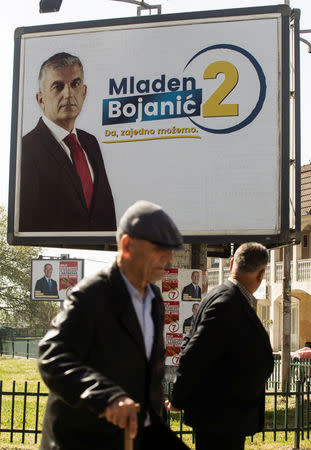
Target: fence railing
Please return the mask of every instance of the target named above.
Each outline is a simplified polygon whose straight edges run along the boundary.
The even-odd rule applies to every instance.
[[[38,345],[39,339],[33,339],[1,340],[0,338],[0,356],[20,357],[37,359],[38,355]],[[297,381],[311,381],[311,359],[299,360],[295,358],[291,360],[290,367],[290,386],[294,389]],[[274,369],[269,379],[267,385],[269,389],[274,389],[276,384],[279,390],[281,386],[281,358],[276,354],[275,359]]]
[[[290,384],[286,384],[286,388],[284,392],[278,391],[277,384],[275,384],[275,391],[266,391],[266,402],[271,399],[274,406],[270,412],[270,425],[268,422],[266,408],[265,424],[263,436],[265,432],[274,432],[274,440],[276,440],[276,433],[282,431],[284,432],[286,441],[288,438],[288,433],[292,431],[295,433],[295,443],[294,448],[299,449],[300,440],[304,440],[305,436],[308,440],[310,437],[311,425],[310,420],[311,416],[310,387],[310,382],[305,383],[300,381],[297,381],[295,390],[292,390]],[[279,399],[283,399],[283,403],[276,401]],[[290,401],[294,399],[294,403]],[[280,407],[277,405],[283,405]]]
[[[298,281],[305,281],[310,280],[311,276],[311,260],[299,260],[298,262],[297,273],[298,271],[297,275]]]
[[[273,433],[273,440],[277,441],[277,433],[284,432],[284,438],[287,442],[289,432],[294,432],[294,438],[295,448],[299,449],[300,440],[309,439],[311,432],[311,397],[310,382],[304,383],[297,381],[295,390],[292,390],[289,384],[287,384],[284,392],[278,390],[277,384],[274,385],[274,390],[267,390],[265,394],[265,422],[263,431],[258,434],[264,442],[267,433]],[[183,427],[183,412],[178,412],[172,413],[168,412],[167,422],[170,427],[172,424],[172,419],[177,419],[179,425],[175,431],[180,436],[187,434],[191,434],[194,442],[193,430],[189,427]],[[170,397],[171,385],[169,385],[167,397]],[[254,436],[250,439],[254,441]]]
[[[27,358],[27,359],[31,358],[38,359],[38,345],[39,339],[14,339],[10,340],[4,339],[0,339],[0,354],[1,356],[5,355],[6,356]]]
[[[304,383],[298,380],[294,391],[288,384],[284,392],[279,391],[275,383],[274,389],[266,391],[265,398],[266,405],[265,422],[264,430],[259,435],[265,440],[265,433],[273,433],[275,441],[277,438],[277,433],[283,432],[285,440],[288,440],[288,432],[294,432],[295,436],[295,448],[299,448],[299,441],[305,439],[310,439],[311,417],[311,398],[310,382]],[[28,383],[25,382],[23,390],[17,390],[15,380],[12,384],[12,390],[4,390],[2,382],[0,380],[0,435],[3,433],[9,434],[9,439],[12,444],[17,442],[19,435],[21,443],[25,443],[25,438],[34,435],[34,444],[37,444],[39,436],[42,432],[43,413],[44,413],[48,392],[42,392],[40,382],[38,382],[36,390],[32,392],[28,390]],[[167,418],[167,424],[180,436],[191,434],[194,441],[193,431],[190,427],[184,426],[182,418],[182,412],[178,413],[168,413]],[[172,386],[168,383],[166,395],[169,399]]]
[[[301,382],[303,383],[307,382],[311,382],[311,359],[299,360],[297,358],[293,358],[290,363],[290,379],[289,383],[290,389],[295,390],[297,382]],[[275,358],[274,365],[274,369],[267,383],[267,389],[281,388],[281,358]]]
[[[25,444],[25,437],[29,435],[34,435],[34,443],[38,443],[38,435],[42,433],[42,420],[46,404],[47,392],[42,392],[40,382],[37,383],[37,388],[35,392],[28,391],[28,384],[25,380],[24,389],[22,390],[17,390],[15,381],[12,382],[12,390],[3,390],[3,382],[0,380],[0,433],[9,433],[11,443],[15,442],[14,438],[16,434],[21,435],[21,443]]]
[[[297,281],[302,282],[311,280],[311,259],[302,259],[304,260],[291,261],[290,265],[290,269],[291,277],[292,281]],[[268,264],[266,269],[264,278],[267,282],[269,284],[274,282],[278,283],[282,282],[283,276],[283,261],[277,261],[274,265],[275,273],[274,278],[276,279],[272,280],[270,278],[270,264]],[[207,276],[208,284],[209,288],[213,287],[219,284],[219,268],[211,268],[207,270]],[[228,278],[228,267],[223,268],[223,273],[224,279]],[[294,270],[294,264],[296,264],[295,271]],[[293,278],[295,273],[296,280]]]

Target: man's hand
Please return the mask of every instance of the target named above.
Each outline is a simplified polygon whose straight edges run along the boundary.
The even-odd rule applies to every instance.
[[[138,425],[137,418],[136,406],[134,401],[128,397],[124,396],[120,396],[108,405],[104,412],[104,416],[106,420],[123,429],[129,424],[129,435],[132,440],[136,437]]]
[[[165,402],[165,406],[168,411],[178,412],[181,411],[181,410],[174,407],[169,400],[166,400]]]

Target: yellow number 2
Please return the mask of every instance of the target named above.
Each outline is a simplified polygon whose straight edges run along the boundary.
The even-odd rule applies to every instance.
[[[238,81],[238,72],[235,66],[229,62],[225,61],[216,61],[208,66],[205,70],[203,76],[204,79],[216,79],[219,74],[222,73],[226,76],[223,82],[203,105],[203,117],[215,117],[234,116],[238,116],[238,104],[221,104],[223,101],[235,87]]]

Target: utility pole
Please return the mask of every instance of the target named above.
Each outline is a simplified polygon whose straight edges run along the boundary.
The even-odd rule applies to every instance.
[[[286,382],[289,382],[290,378],[290,362],[291,358],[290,353],[291,322],[291,293],[290,270],[290,246],[283,247],[283,271],[282,294],[282,313],[283,321],[282,334],[281,357],[281,388],[284,393],[285,390]]]

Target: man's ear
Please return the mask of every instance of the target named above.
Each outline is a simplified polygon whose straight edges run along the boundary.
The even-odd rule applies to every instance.
[[[121,237],[120,242],[120,249],[123,257],[128,258],[130,255],[131,237],[127,234],[125,234]]]
[[[85,85],[83,85],[83,99],[84,101],[87,93],[87,86]]]
[[[36,99],[38,104],[44,113],[44,105],[43,96],[41,92],[38,92],[36,95]]]

